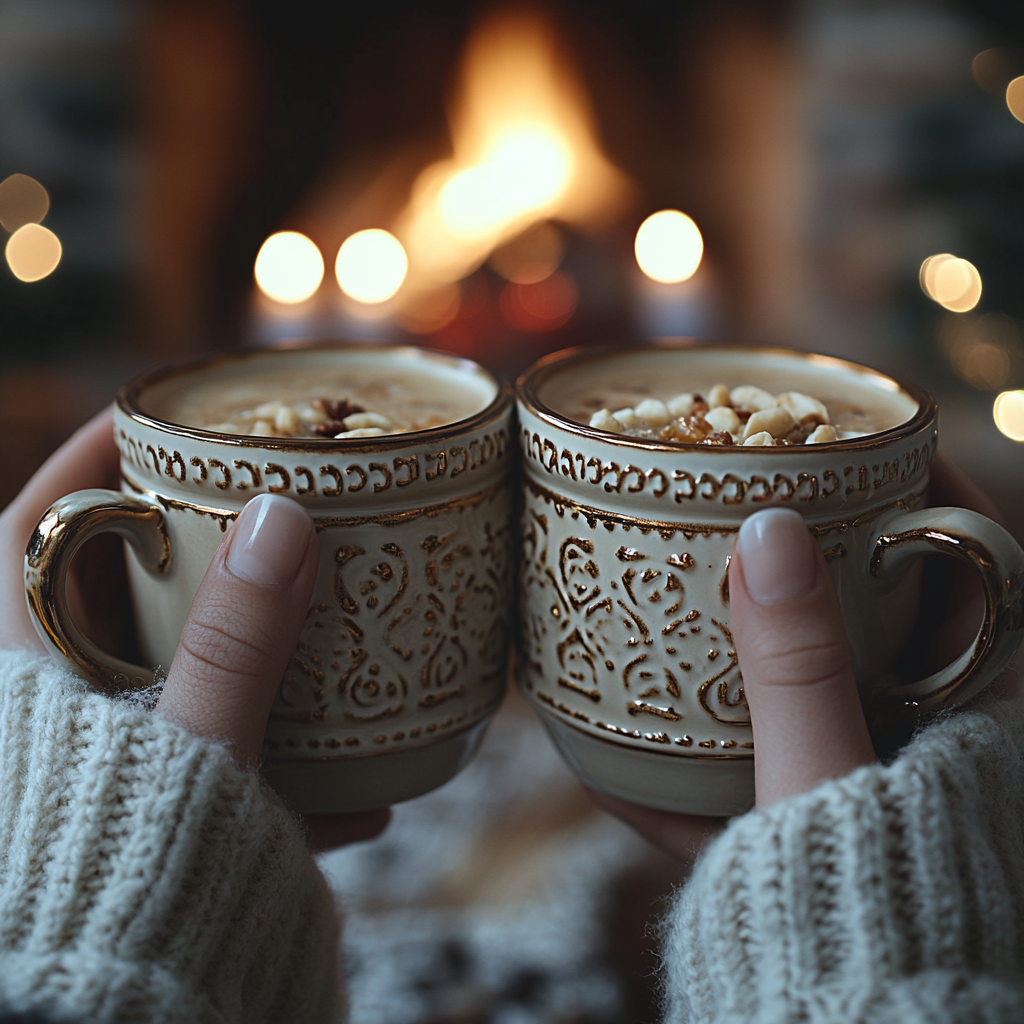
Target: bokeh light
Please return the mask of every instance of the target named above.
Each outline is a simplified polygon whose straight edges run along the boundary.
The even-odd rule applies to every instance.
[[[663,210],[649,216],[641,225],[635,238],[635,252],[637,261],[642,271],[653,280],[663,283],[678,283],[689,279],[699,267],[703,253],[703,239],[697,226],[691,218],[677,210]]]
[[[981,277],[975,266],[968,261],[947,253],[941,253],[927,258],[921,265],[919,276],[922,289],[933,301],[954,312],[966,312],[974,308],[980,300],[982,289]]]
[[[24,225],[32,223],[39,224],[45,217],[50,205],[49,195],[46,190],[38,181],[24,174],[15,173],[0,182],[0,223],[8,232],[15,232]]]
[[[5,250],[6,260],[15,277],[24,282],[35,282],[49,276],[59,264],[62,253],[62,246],[56,235],[48,229],[36,223],[28,223],[16,230],[8,240]]]
[[[1024,76],[1020,76],[1012,80],[1007,87],[1006,92],[1006,100],[1007,106],[1013,116],[1019,121],[1024,122]]]
[[[386,301],[396,294],[405,280],[409,265],[405,249],[396,237],[383,229],[366,229],[351,235],[340,247],[335,264],[335,274],[341,290],[351,298],[366,304],[376,304]]]
[[[1012,64],[1009,56],[1006,51],[998,47],[983,50],[975,56],[971,66],[972,74],[978,86],[990,93],[997,95],[1002,93],[1007,83],[1012,78]]]
[[[993,405],[993,417],[997,426],[1001,433],[1015,441],[1024,441],[1024,391],[1017,390],[1000,393],[995,399]]]
[[[318,289],[323,278],[325,269],[322,255],[314,242],[303,234],[292,231],[282,231],[268,237],[258,253],[254,270],[257,283],[262,292],[275,301],[287,304],[300,303],[311,297]]]
[[[544,280],[557,270],[564,256],[565,246],[561,233],[551,222],[541,222],[492,253],[489,261],[492,268],[505,279],[518,284],[532,284]]]
[[[570,319],[576,308],[578,300],[578,289],[573,279],[566,274],[558,272],[534,284],[520,284],[510,283],[503,289],[500,299],[501,312],[507,323],[518,330],[537,332],[553,330],[562,326]]]

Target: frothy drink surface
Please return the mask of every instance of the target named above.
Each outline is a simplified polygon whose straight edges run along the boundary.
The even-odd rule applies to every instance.
[[[371,436],[427,429],[464,419],[484,409],[496,395],[495,383],[482,374],[462,371],[456,366],[394,352],[332,351],[304,351],[260,354],[246,360],[192,372],[153,385],[140,399],[146,409],[160,418],[183,425],[229,433],[293,437]]]
[[[840,440],[887,431],[911,419],[919,409],[917,401],[890,379],[870,371],[837,366],[832,360],[796,357],[780,353],[706,348],[624,351],[586,365],[567,367],[546,379],[540,389],[539,398],[561,416],[588,425],[601,410],[638,409],[647,399],[668,405],[681,394],[694,394],[707,400],[719,385],[730,391],[750,386],[777,396],[796,392],[819,401],[827,411],[827,419]]]

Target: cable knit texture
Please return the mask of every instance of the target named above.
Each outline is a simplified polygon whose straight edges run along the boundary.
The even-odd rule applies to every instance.
[[[680,892],[668,921],[663,968],[668,1021],[767,1024],[1020,1024],[1024,1019],[1024,752],[1020,723],[1008,710],[994,708],[955,716],[923,731],[892,765],[869,767],[738,819],[707,850],[688,885]]]
[[[332,898],[290,814],[253,774],[239,770],[226,750],[140,708],[99,696],[71,674],[24,652],[0,652],[0,1005],[15,1011],[39,1010],[50,1019],[109,1024],[116,1022],[260,1022],[317,1024],[334,1020],[338,1009],[337,922]]]

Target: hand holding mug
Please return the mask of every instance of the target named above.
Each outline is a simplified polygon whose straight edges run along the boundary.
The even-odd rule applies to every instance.
[[[757,805],[764,807],[876,760],[851,666],[850,653],[834,589],[819,548],[799,515],[790,510],[771,509],[748,518],[740,530],[730,568],[732,622],[738,654],[745,667],[744,679],[757,751],[755,770]],[[985,605],[976,574],[958,565],[947,587],[940,587],[939,602],[946,607],[940,623],[918,640],[911,656],[921,676],[942,665],[974,635]],[[639,806],[591,789],[594,800],[672,856],[684,862],[692,860],[706,840],[725,828],[721,818],[672,813]],[[989,499],[954,466],[938,456],[932,467],[932,499],[937,505],[966,507],[997,521],[1000,517]],[[1020,673],[1010,669],[995,690],[1002,697],[1020,680]],[[793,721],[801,722],[803,742],[795,749],[790,742]]]
[[[258,761],[270,707],[302,626],[316,574],[317,548],[312,519],[298,504],[278,495],[260,495],[247,504],[224,538],[194,598],[155,711],[196,733],[228,744],[243,767],[253,767]],[[45,463],[0,517],[0,648],[42,648],[27,613],[22,578],[25,547],[40,516],[71,486],[77,489],[110,486],[117,477],[118,453],[113,440],[112,414],[108,408],[79,431]],[[125,643],[126,589],[113,568],[120,559],[118,538],[112,551],[108,543],[102,566],[83,558],[69,581],[75,617],[85,632],[112,644]],[[390,817],[387,809],[349,814],[305,816],[312,846],[323,849],[371,838],[383,831]],[[93,544],[113,539],[99,536]],[[89,567],[102,570],[89,575]]]

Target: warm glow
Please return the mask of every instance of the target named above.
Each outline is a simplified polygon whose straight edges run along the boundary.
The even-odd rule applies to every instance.
[[[998,395],[993,404],[993,416],[998,429],[1006,436],[1016,441],[1024,441],[1024,391],[1007,391]]]
[[[981,277],[974,265],[951,254],[945,253],[929,257],[922,263],[919,276],[922,290],[937,303],[954,312],[966,312],[974,308],[980,300],[982,289]]]
[[[338,283],[344,293],[357,301],[368,304],[381,303],[394,296],[404,282],[408,268],[408,259],[401,243],[389,232],[379,229],[367,229],[355,233],[342,244],[336,259],[335,270]]]
[[[428,167],[416,179],[409,205],[398,219],[395,230],[409,254],[409,298],[460,279],[484,262],[492,251],[538,223],[554,218],[591,227],[617,215],[629,193],[629,182],[600,152],[588,100],[570,55],[563,49],[549,20],[534,11],[503,11],[486,16],[472,31],[463,56],[450,121],[453,156]]]
[[[24,225],[32,223],[40,224],[48,211],[50,203],[47,191],[38,181],[24,174],[17,173],[9,176],[0,183],[0,223],[8,232],[15,232]]]
[[[439,190],[438,203],[442,221],[451,233],[465,239],[490,238],[507,224],[555,202],[564,190],[572,172],[572,157],[564,141],[555,134],[538,129],[525,128],[514,131],[501,140],[485,164],[454,174]]]
[[[451,323],[460,312],[460,287],[456,284],[447,284],[435,289],[412,296],[405,302],[398,316],[398,322],[404,329],[416,334],[429,334],[439,330]]]
[[[5,253],[7,262],[15,277],[24,282],[34,282],[45,278],[55,270],[61,260],[62,250],[60,241],[52,231],[36,223],[27,223],[12,234],[7,243]]]
[[[532,284],[544,280],[557,270],[563,258],[565,246],[561,234],[553,224],[542,222],[494,251],[489,261],[492,268],[505,279],[518,284]]]
[[[1019,121],[1024,122],[1024,76],[1020,76],[1012,80],[1007,87],[1006,92],[1006,101],[1008,108],[1013,116]]]
[[[563,326],[571,317],[576,308],[578,297],[578,289],[573,279],[563,273],[556,273],[537,283],[524,285],[509,283],[502,292],[500,306],[504,319],[514,328],[526,331],[548,331]]]
[[[663,210],[649,216],[641,225],[635,238],[635,254],[641,270],[649,277],[661,283],[678,283],[689,279],[699,267],[703,253],[703,239],[697,226],[691,218],[677,210]]]
[[[939,327],[938,340],[958,376],[979,390],[999,391],[1009,380],[1012,370],[1012,354],[1019,349],[1020,329],[1014,320],[1005,314],[989,313],[979,317],[971,314],[956,314],[945,317]]]
[[[259,287],[268,297],[282,303],[291,304],[303,302],[316,292],[324,276],[324,261],[316,244],[303,234],[292,231],[282,231],[272,235],[263,243],[255,263],[255,277]]]

